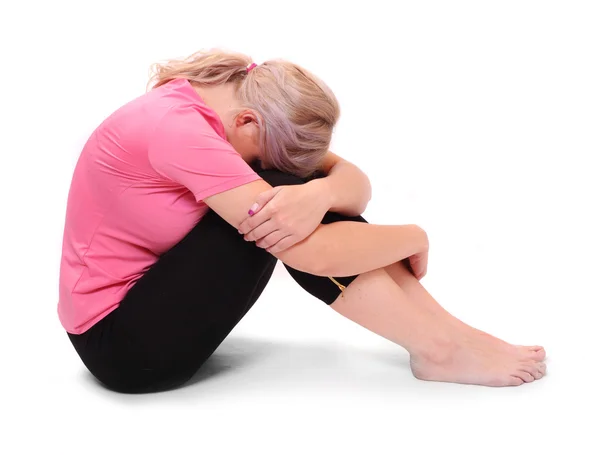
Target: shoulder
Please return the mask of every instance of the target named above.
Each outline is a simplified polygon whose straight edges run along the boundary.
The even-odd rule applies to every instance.
[[[202,138],[206,139],[210,138],[217,140],[226,141],[226,136],[221,121],[217,118],[209,110],[208,112],[200,106],[192,104],[178,104],[170,107],[162,112],[156,124],[154,131],[154,136],[162,136],[166,135],[179,140],[197,140]]]
[[[157,127],[162,130],[166,129],[180,133],[197,134],[215,134],[226,140],[225,130],[220,118],[210,107],[206,105],[186,79],[176,79],[156,89],[155,105],[148,107],[157,109],[158,116]]]

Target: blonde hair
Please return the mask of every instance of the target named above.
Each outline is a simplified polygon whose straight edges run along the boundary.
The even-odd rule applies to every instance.
[[[253,62],[249,56],[217,50],[197,52],[184,59],[154,64],[151,69],[151,76],[148,86],[155,88],[177,78],[184,78],[203,85],[236,84],[238,97],[242,107],[254,111],[258,120],[260,131],[259,143],[261,151],[261,160],[266,166],[301,177],[308,177],[316,171],[329,148],[334,127],[339,118],[340,112],[338,101],[329,87],[322,81],[300,66],[283,60],[269,60],[255,67],[249,73],[246,68]]]

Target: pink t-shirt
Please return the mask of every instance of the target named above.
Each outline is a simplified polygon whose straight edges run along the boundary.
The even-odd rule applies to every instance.
[[[70,333],[81,334],[116,308],[132,286],[157,259],[185,236],[209,209],[201,200],[213,195],[256,180],[261,179],[227,141],[224,128],[217,114],[206,105],[186,79],[176,79],[139,97],[117,110],[95,130],[85,145],[74,172],[68,199],[60,272],[58,313],[61,324]]]

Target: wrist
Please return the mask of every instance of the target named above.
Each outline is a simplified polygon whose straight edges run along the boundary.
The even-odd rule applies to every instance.
[[[313,185],[317,189],[317,193],[319,198],[326,206],[327,212],[334,207],[336,203],[336,197],[331,184],[329,177],[324,177],[312,180],[308,183]]]

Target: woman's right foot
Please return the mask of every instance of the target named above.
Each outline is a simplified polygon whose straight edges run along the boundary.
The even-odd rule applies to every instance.
[[[542,362],[541,351],[535,347],[519,346],[512,345],[475,329],[468,330],[464,329],[454,330],[448,341],[435,343],[427,350],[412,353],[410,362],[412,371],[415,377],[423,380],[483,385],[488,386],[515,386],[541,378],[546,373],[546,365]]]

